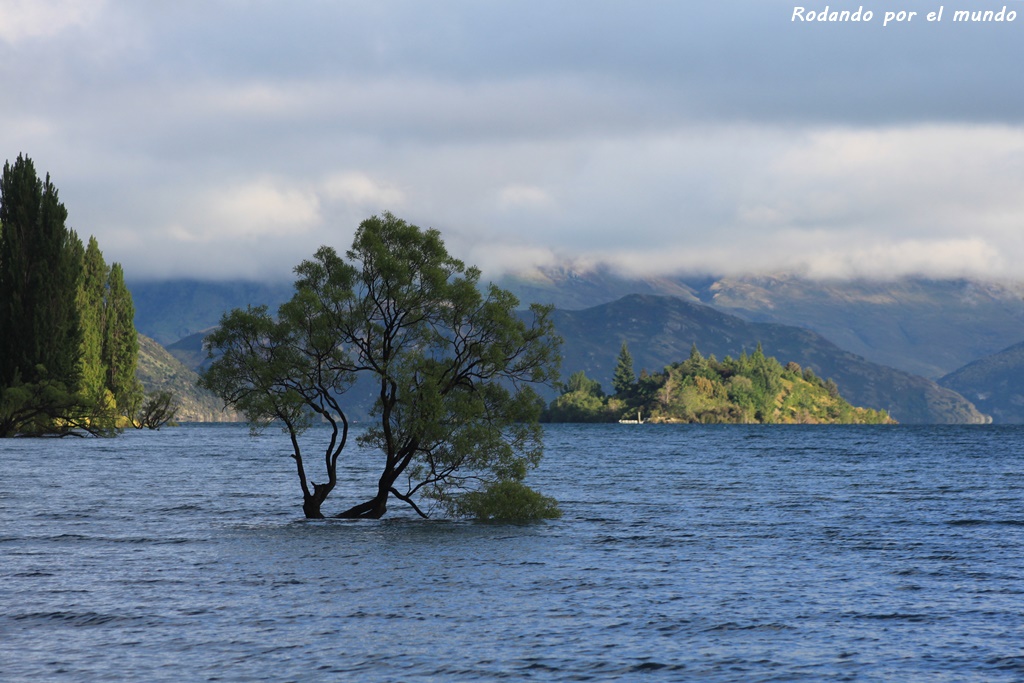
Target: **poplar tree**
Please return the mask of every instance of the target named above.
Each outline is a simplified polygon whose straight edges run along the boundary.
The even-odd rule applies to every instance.
[[[110,268],[107,284],[107,296],[103,359],[107,374],[107,386],[118,406],[122,408],[136,404],[141,389],[135,375],[139,348],[137,335],[134,325],[134,307],[132,298],[124,280],[123,269],[119,263],[114,263]]]
[[[83,394],[90,399],[104,404],[107,386],[107,377],[106,364],[103,352],[106,322],[106,298],[108,269],[95,237],[90,237],[85,253],[81,285],[79,289],[78,306],[83,337],[81,362],[82,374],[81,386]]]

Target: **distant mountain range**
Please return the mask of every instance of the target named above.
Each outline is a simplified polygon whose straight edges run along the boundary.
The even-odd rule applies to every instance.
[[[890,282],[854,281],[813,281],[789,277],[722,279],[712,285],[709,303],[715,307],[753,321],[777,322],[812,329],[842,348],[877,362],[936,380],[972,361],[1024,340],[1024,284],[992,283],[961,279],[953,280],[905,279]]]
[[[783,275],[739,278],[650,277],[628,280],[602,269],[584,272],[554,268],[523,275],[508,276],[498,281],[525,300],[552,303],[559,309],[581,309],[613,301],[627,294],[661,294],[707,305],[753,322],[771,322],[803,327],[817,332],[840,347],[873,361],[935,380],[983,356],[1024,340],[1024,283],[1001,283],[962,279],[946,280],[907,278],[889,281],[823,281]]]
[[[886,409],[903,422],[940,421],[978,421],[978,412],[958,394],[952,378],[961,367],[1024,341],[1024,285],[966,280],[903,279],[889,282],[853,281],[814,281],[791,276],[737,278],[623,277],[607,269],[552,268],[500,279],[497,283],[515,292],[523,302],[553,303],[560,309],[555,320],[567,340],[565,371],[583,369],[604,382],[622,340],[626,338],[639,364],[653,370],[686,357],[693,341],[706,353],[735,355],[762,342],[766,352],[785,362],[793,360],[835,380],[852,403]],[[290,283],[169,281],[132,284],[138,330],[167,345],[184,364],[194,368],[202,361],[201,338],[229,308],[265,303],[273,309],[290,296]],[[1024,421],[1024,416],[978,398],[979,406],[998,421]],[[982,386],[971,386],[972,396],[1000,396]],[[585,312],[629,297],[618,306]]]

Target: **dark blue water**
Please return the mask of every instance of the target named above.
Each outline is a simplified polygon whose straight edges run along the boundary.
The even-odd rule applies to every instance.
[[[1024,429],[992,427],[730,427],[584,425],[549,428],[547,459],[531,483],[562,501],[563,520],[522,526],[419,520],[399,508],[385,521],[303,521],[288,446],[277,433],[251,440],[244,427],[185,427],[157,432],[131,432],[116,440],[0,441],[0,681],[321,681],[578,680],[767,681],[1024,681]],[[357,474],[328,501],[327,511],[352,503],[372,477],[368,453],[351,453]]]

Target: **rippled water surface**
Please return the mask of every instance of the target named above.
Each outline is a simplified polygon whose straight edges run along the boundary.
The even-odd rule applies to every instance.
[[[383,521],[305,521],[286,443],[275,433],[252,440],[242,426],[190,426],[156,432],[133,432],[112,440],[7,440],[0,443],[0,681],[630,680],[717,681],[1024,681],[1024,429],[993,427],[736,427],[566,425],[547,429],[548,458],[530,482],[561,501],[565,517],[550,523],[514,525],[419,520],[398,507]],[[352,452],[355,474],[327,501],[326,512],[354,503],[372,480],[367,454]]]

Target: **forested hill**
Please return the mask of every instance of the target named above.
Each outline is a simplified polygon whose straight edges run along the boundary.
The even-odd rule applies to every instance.
[[[791,362],[783,366],[777,359],[765,356],[760,345],[752,355],[720,359],[704,357],[694,345],[688,359],[668,366],[661,372],[636,376],[630,351],[624,344],[618,358],[610,395],[595,381],[588,379],[582,371],[571,376],[562,393],[545,411],[545,420],[553,422],[610,422],[633,419],[656,423],[752,424],[756,423],[811,424],[886,424],[894,422],[885,412],[853,406],[841,397],[837,384]]]
[[[557,310],[554,315],[555,328],[564,338],[563,377],[581,369],[605,386],[609,386],[620,346],[625,340],[634,356],[637,368],[655,372],[688,356],[694,343],[704,354],[713,354],[719,359],[753,353],[759,341],[765,354],[794,362],[823,378],[834,380],[844,398],[855,405],[885,410],[900,423],[980,423],[987,420],[972,404],[957,393],[924,378],[873,363],[839,348],[818,334],[805,329],[777,324],[751,323],[708,307],[672,297],[647,295],[631,295],[610,303],[578,311]]]

